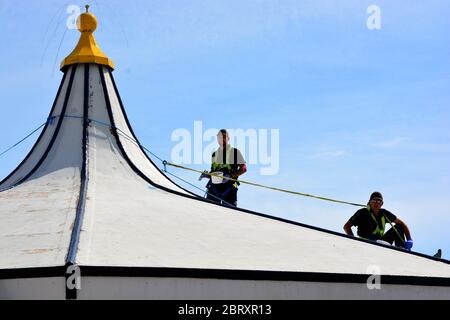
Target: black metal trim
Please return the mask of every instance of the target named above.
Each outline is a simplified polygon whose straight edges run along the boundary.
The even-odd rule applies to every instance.
[[[64,266],[55,266],[53,267],[47,267],[25,268],[1,269],[0,270],[0,279],[4,280],[5,279],[32,278],[55,277],[65,277],[66,267]]]
[[[148,155],[142,147],[142,146],[134,132],[132,127],[127,116],[125,109],[123,105],[121,97],[116,85],[114,78],[112,74],[111,69],[108,68],[108,72],[113,85],[114,90],[115,94],[118,99],[122,114],[131,133],[133,138],[137,143],[137,144],[141,151],[147,159],[159,172],[161,174],[169,181],[182,190],[196,197],[201,197],[196,194],[184,188],[169,178],[153,161]]]
[[[210,279],[272,281],[293,281],[312,282],[335,283],[366,283],[370,274],[329,273],[311,272],[281,271],[248,270],[226,269],[198,269],[194,268],[130,267],[106,266],[79,266],[82,278],[89,277],[145,277],[168,278],[187,278]],[[0,279],[38,278],[51,277],[65,277],[67,266],[60,266],[56,267],[27,268],[13,269],[4,269],[0,270]],[[440,277],[414,276],[386,275],[380,275],[382,284],[397,285],[427,286],[444,287],[450,287],[450,278]]]
[[[88,180],[88,136],[89,114],[89,64],[85,64],[84,77],[84,90],[83,113],[83,126],[82,149],[82,166],[80,176],[80,190],[78,200],[74,225],[72,231],[70,243],[66,260],[66,266],[72,265],[76,263],[76,257],[78,248],[79,240],[85,209],[87,192]],[[66,285],[66,299],[77,299],[77,290],[75,289],[69,290]]]
[[[0,182],[0,190],[2,185],[16,173],[25,163],[33,153],[36,147],[40,144],[43,137],[49,125],[48,121],[44,127],[32,148],[26,156],[16,168],[6,177],[1,181]],[[67,72],[64,72],[63,77],[63,78],[60,84],[54,101],[49,115],[48,118],[52,116],[56,108],[56,105],[61,93],[61,91],[67,77]]]
[[[41,158],[40,159],[30,172],[17,182],[13,184],[10,188],[16,187],[25,181],[36,172],[36,171],[42,164],[50,152],[57,137],[63,121],[71,91],[76,68],[74,67],[71,72],[69,82],[64,101],[63,107],[61,111],[61,116],[60,116],[56,127],[50,142]]]
[[[66,259],[66,263],[75,263],[77,246],[79,241],[79,236],[86,203],[87,184],[88,180],[88,173],[87,162],[88,158],[87,154],[88,150],[87,146],[88,140],[88,129],[87,131],[88,123],[89,91],[89,64],[85,64],[84,77],[84,91],[83,114],[82,159],[82,165],[80,175],[80,190],[78,200],[74,225],[72,231],[71,239],[68,252]]]
[[[196,195],[192,196],[189,194],[185,194],[169,188],[157,184],[145,175],[131,160],[126,153],[118,135],[117,130],[113,129],[113,133],[120,150],[123,156],[132,169],[142,178],[151,185],[155,187],[173,194],[219,206],[232,210],[235,210],[274,220],[291,224],[318,231],[357,241],[368,243],[372,245],[383,247],[388,249],[410,254],[432,260],[450,264],[450,261],[438,258],[424,254],[407,250],[393,246],[387,246],[379,243],[364,239],[350,236],[330,230],[325,229],[282,218],[273,216],[242,208],[236,207],[232,208],[229,206],[215,202],[205,198],[200,197]],[[106,105],[112,126],[115,127],[111,104],[108,94],[105,78],[100,65],[99,66],[100,74],[105,97]],[[114,80],[109,69],[108,70],[114,85]],[[126,119],[126,115],[124,112],[122,104],[120,103],[124,115]],[[132,130],[128,121],[127,121],[130,131]],[[120,96],[118,95],[119,101],[120,102]],[[155,165],[156,168],[160,169]]]

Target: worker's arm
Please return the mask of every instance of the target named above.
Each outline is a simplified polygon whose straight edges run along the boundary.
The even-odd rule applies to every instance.
[[[408,227],[405,222],[404,222],[401,220],[397,218],[394,222],[394,223],[402,226],[407,240],[412,240],[412,239],[409,228]]]
[[[351,220],[348,220],[346,224],[345,224],[343,228],[344,230],[347,235],[354,236],[353,232],[351,228],[353,224]]]
[[[247,168],[245,163],[240,165],[239,164],[239,168],[237,172],[233,173],[232,178],[235,179],[246,172],[247,172]]]

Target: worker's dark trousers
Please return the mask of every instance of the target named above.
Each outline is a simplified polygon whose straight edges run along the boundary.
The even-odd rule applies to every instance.
[[[395,226],[387,231],[383,236],[381,240],[383,240],[398,247],[404,247],[404,244],[406,240],[404,230],[402,226],[400,225],[395,225]],[[396,233],[394,229],[394,227],[397,231]],[[400,241],[400,237],[402,238]]]
[[[208,191],[207,195],[207,199],[220,203],[225,204],[229,204],[237,207],[237,188],[232,185],[235,183],[230,181],[224,184],[214,184],[210,183],[207,185]]]

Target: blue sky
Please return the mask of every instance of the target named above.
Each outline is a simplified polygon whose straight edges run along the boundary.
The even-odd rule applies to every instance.
[[[450,68],[449,56],[450,3],[445,1],[331,1],[270,0],[212,1],[98,1],[87,1],[100,23],[95,35],[100,47],[116,64],[114,75],[132,125],[142,143],[163,158],[169,158],[175,142],[171,141],[172,131],[181,128],[193,131],[194,121],[202,121],[204,128],[280,129],[280,169],[277,175],[262,176],[258,165],[251,166],[244,179],[308,193],[364,204],[372,191],[379,190],[385,195],[385,207],[408,223],[415,241],[414,250],[430,254],[442,247],[446,259],[450,258],[450,243],[447,231],[450,227],[450,214],[447,203],[450,196]],[[79,36],[78,31],[66,29],[68,5],[85,5],[77,1],[0,1],[0,15],[4,45],[0,51],[0,94],[2,101],[0,123],[0,152],[46,120],[61,78],[59,63],[74,48]],[[242,186],[239,192],[239,206],[341,232],[343,225],[356,209],[352,207]],[[36,139],[37,135],[0,159],[0,176],[4,177],[19,163]],[[373,3],[381,8],[381,30],[370,30],[366,27],[367,7]],[[196,175],[188,172],[172,171],[203,188]],[[191,165],[198,169],[208,168],[204,165]]]

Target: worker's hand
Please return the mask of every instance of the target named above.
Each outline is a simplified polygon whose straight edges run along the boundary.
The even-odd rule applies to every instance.
[[[411,250],[411,249],[413,246],[413,240],[411,239],[412,240],[407,240],[405,243],[405,249],[407,250]]]

